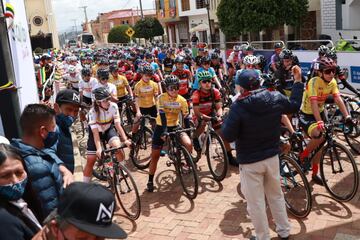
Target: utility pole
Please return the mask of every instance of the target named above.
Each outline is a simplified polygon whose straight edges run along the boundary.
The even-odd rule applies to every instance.
[[[76,26],[77,19],[70,19],[74,22],[75,34],[76,36],[77,34],[78,31],[77,30],[77,24]]]
[[[86,12],[87,6],[82,6],[78,8],[82,8],[84,12],[85,18],[85,29],[88,30],[87,28],[88,26],[87,27],[88,22],[87,11]]]
[[[205,1],[207,11],[208,19],[209,28],[210,34],[210,42],[212,45],[213,41],[212,26],[211,27],[210,14],[209,12],[210,8],[210,1],[208,0]]]
[[[139,0],[140,6],[141,16],[142,20],[144,18],[143,14],[142,1],[143,0]]]

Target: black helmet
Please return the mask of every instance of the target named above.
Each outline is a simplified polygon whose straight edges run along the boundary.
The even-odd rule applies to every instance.
[[[253,51],[256,49],[251,45],[247,45],[245,49],[245,51]]]
[[[100,79],[108,79],[109,77],[109,71],[106,69],[98,69],[97,72],[97,77]]]
[[[105,65],[109,65],[109,60],[105,58],[101,58],[99,63]]]
[[[287,49],[284,49],[279,55],[279,57],[281,60],[286,59],[293,59],[293,55],[294,56],[291,50]]]
[[[167,75],[165,78],[164,83],[165,81],[165,86],[167,87],[175,85],[175,86],[179,86],[180,84],[179,78],[175,75]]]
[[[81,71],[81,75],[84,76],[91,76],[91,69],[87,68],[83,68]]]
[[[107,88],[103,87],[98,87],[100,88],[97,88],[92,92],[95,99],[95,100],[100,101],[111,97],[110,93]]]
[[[149,65],[144,65],[142,68],[141,72],[144,74],[149,75],[153,75],[154,73],[154,72],[153,68]]]
[[[177,63],[184,63],[185,62],[185,58],[181,56],[178,56],[176,57],[174,62]]]
[[[219,48],[216,48],[212,51],[215,53],[220,54],[220,52],[221,52]]]
[[[208,63],[212,62],[211,61],[210,57],[202,57],[200,61],[201,64]]]
[[[109,70],[112,74],[112,72],[117,72],[118,70],[118,66],[115,64],[111,64],[109,68]]]
[[[335,50],[330,50],[325,54],[325,58],[326,57],[333,59],[335,62],[337,59],[337,55]]]
[[[145,53],[145,59],[153,59],[153,54],[149,52]]]
[[[274,49],[281,48],[283,48],[283,44],[280,42],[276,42],[274,45]]]
[[[324,56],[328,51],[329,53],[329,48],[327,46],[323,45],[321,45],[318,49],[318,53],[320,56]]]
[[[210,57],[212,59],[218,59],[219,57],[219,55],[215,52],[213,52]]]

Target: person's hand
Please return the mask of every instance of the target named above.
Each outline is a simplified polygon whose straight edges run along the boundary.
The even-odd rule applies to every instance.
[[[356,125],[356,124],[350,115],[348,115],[345,119],[345,125],[349,127],[357,126]]]
[[[102,155],[102,149],[100,148],[101,149],[97,149],[96,154],[97,158],[100,159],[101,159]]]
[[[321,131],[322,132],[326,131],[325,130],[325,126],[323,121],[318,121],[317,124],[317,129]]]
[[[131,148],[133,144],[132,141],[131,142],[128,138],[127,140],[125,140],[124,144],[129,148]]]
[[[61,172],[63,179],[63,187],[65,188],[73,182],[74,182],[74,177],[72,173],[63,165],[60,165],[59,167],[59,171]]]

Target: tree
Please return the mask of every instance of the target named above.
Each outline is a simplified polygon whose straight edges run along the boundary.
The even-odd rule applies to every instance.
[[[297,26],[301,24],[301,19],[307,14],[308,4],[308,0],[229,0],[221,0],[221,1],[217,9],[217,14],[219,21],[219,26],[226,36],[236,36],[246,32],[258,32],[270,28],[274,28],[284,24]]]
[[[111,29],[108,36],[108,42],[111,43],[126,43],[130,42],[130,39],[125,33],[127,29],[128,31],[129,25],[124,25],[116,26]]]
[[[163,28],[160,22],[156,18],[152,17],[144,17],[146,18],[140,20],[136,22],[135,27],[134,25],[135,35],[133,35],[137,38],[141,38],[150,39],[156,36],[161,36],[165,33],[164,32]]]

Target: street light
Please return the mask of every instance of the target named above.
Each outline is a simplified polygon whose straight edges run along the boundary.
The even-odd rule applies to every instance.
[[[210,4],[209,0],[205,0],[205,5],[207,10],[208,20],[210,35],[210,43],[213,43],[213,39],[212,28],[210,20],[210,14],[209,12],[210,8]]]

